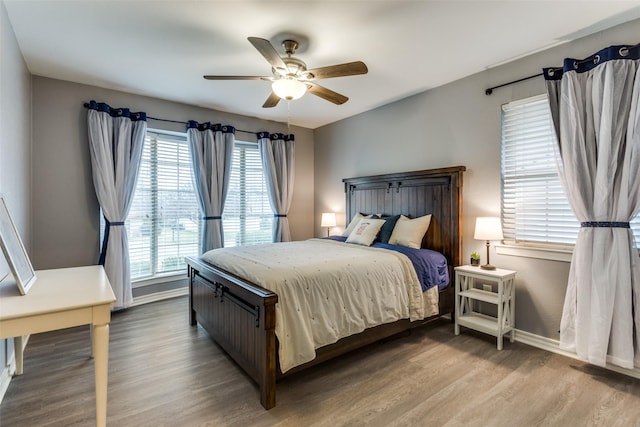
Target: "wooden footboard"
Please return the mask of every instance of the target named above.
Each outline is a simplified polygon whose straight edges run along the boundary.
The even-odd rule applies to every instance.
[[[278,360],[277,341],[275,334],[275,305],[278,299],[276,294],[265,289],[247,282],[227,272],[196,258],[187,257],[190,284],[189,303],[191,325],[201,324],[209,334],[229,355],[259,386],[261,403],[266,410],[275,406],[276,398],[276,379],[283,376],[279,368]],[[430,320],[451,312],[452,307],[450,295],[452,286],[440,292],[440,314],[421,322],[412,322],[406,319],[368,329],[358,334],[341,339],[337,343],[318,348],[316,359],[287,371],[286,376],[369,344],[421,325]]]
[[[190,313],[190,324],[195,326],[198,321],[210,335],[259,386],[261,404],[268,410],[275,405],[276,359],[275,318],[275,305],[278,299],[276,294],[255,285],[251,285],[228,273],[203,262],[196,258],[187,258],[190,289],[189,297]]]

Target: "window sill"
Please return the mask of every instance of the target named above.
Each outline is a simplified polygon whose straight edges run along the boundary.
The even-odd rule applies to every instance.
[[[503,255],[514,256],[548,260],[564,262],[571,262],[573,250],[568,248],[565,249],[531,246],[511,245],[505,244],[496,245],[496,254]]]
[[[139,288],[158,284],[187,279],[186,271],[181,273],[174,273],[176,272],[151,277],[132,281],[132,288]]]

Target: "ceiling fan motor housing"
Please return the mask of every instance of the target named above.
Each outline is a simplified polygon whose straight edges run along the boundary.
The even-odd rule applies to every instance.
[[[288,71],[287,76],[301,77],[302,75],[307,69],[306,63],[300,59],[292,56],[295,52],[298,47],[298,42],[294,40],[287,39],[282,42],[282,45],[285,51],[287,56],[282,58],[283,62],[287,65]],[[273,69],[274,74],[280,74],[279,70]]]
[[[287,57],[282,57],[283,62],[287,65],[288,71],[287,75],[298,77],[302,75],[307,69],[305,62],[299,59],[292,56]],[[273,73],[277,72],[275,69]]]

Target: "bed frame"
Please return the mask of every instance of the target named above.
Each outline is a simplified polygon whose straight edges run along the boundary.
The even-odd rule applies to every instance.
[[[210,335],[259,386],[261,403],[266,410],[274,407],[276,402],[276,379],[283,376],[278,366],[277,341],[275,334],[275,308],[278,298],[276,294],[194,257],[188,257],[189,293],[189,320],[191,325],[201,324]],[[463,166],[438,169],[344,179],[346,198],[346,217],[351,219],[356,212],[390,215],[403,214],[415,217],[432,213],[431,225],[422,242],[422,247],[437,250],[446,256],[449,266],[450,285],[439,293],[440,315],[453,313],[453,267],[462,264],[461,252],[462,184]],[[425,323],[431,318],[418,322],[411,322],[406,319],[372,328],[319,349],[315,360],[287,371],[287,375],[371,343]]]

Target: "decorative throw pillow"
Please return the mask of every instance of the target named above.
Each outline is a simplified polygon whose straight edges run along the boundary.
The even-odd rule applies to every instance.
[[[430,224],[431,218],[431,214],[414,219],[410,219],[403,215],[398,219],[389,240],[389,244],[399,245],[419,249],[421,246],[422,240]]]
[[[352,232],[351,232],[346,240],[347,243],[352,243],[369,246],[373,243],[385,221],[381,219],[363,218],[358,223]]]
[[[396,215],[384,218],[385,222],[380,231],[377,240],[381,243],[388,243],[391,236],[394,228],[397,222],[401,215]]]
[[[348,237],[350,234],[355,228],[360,220],[369,216],[361,213],[356,213],[342,234],[343,237]]]

